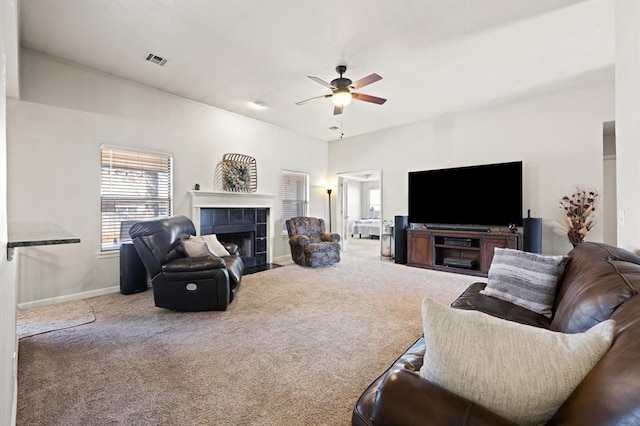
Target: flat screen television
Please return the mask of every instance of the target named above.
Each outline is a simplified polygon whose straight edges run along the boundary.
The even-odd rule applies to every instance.
[[[487,228],[513,225],[522,226],[523,220],[522,179],[522,161],[430,170],[408,172],[408,214],[410,223],[443,228],[462,229]]]

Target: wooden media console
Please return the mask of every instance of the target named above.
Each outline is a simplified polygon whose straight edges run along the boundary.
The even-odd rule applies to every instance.
[[[415,229],[407,229],[407,265],[417,267],[486,277],[493,257],[495,247],[518,249],[519,234],[507,232],[460,231],[450,230]]]

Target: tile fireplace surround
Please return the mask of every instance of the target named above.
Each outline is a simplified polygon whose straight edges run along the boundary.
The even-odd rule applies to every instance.
[[[252,266],[257,263],[271,263],[272,259],[273,244],[272,239],[273,231],[270,219],[270,213],[275,196],[268,194],[213,191],[193,191],[189,192],[191,199],[191,217],[198,234],[215,233],[224,234],[238,232],[238,240],[232,241],[247,240],[246,235],[250,233],[251,237],[250,245],[253,251],[258,251],[258,257],[253,255],[245,260]]]

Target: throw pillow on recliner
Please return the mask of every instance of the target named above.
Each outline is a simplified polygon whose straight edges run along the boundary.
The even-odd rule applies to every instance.
[[[191,257],[199,257],[213,255],[218,257],[229,256],[230,254],[218,240],[215,234],[209,234],[211,235],[197,236],[190,236],[190,238],[181,240],[180,244],[186,256]]]
[[[216,234],[208,234],[201,237],[206,244],[210,252],[215,255],[221,257],[225,256],[229,256],[230,254],[222,244],[217,238]]]
[[[180,240],[180,245],[184,252],[187,257],[200,257],[207,256],[211,255],[207,245],[203,240],[195,238],[191,238],[187,239]]]

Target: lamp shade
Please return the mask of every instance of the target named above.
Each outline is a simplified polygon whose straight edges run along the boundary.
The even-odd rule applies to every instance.
[[[332,96],[332,101],[334,105],[339,106],[344,106],[349,105],[352,99],[352,96],[349,90],[347,89],[338,89]]]

